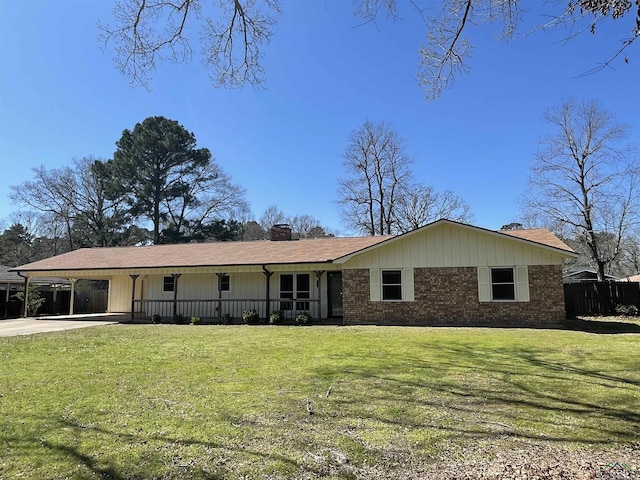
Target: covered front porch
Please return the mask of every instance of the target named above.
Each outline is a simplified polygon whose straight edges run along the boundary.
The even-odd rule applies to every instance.
[[[342,272],[338,270],[303,269],[299,266],[262,266],[261,270],[242,268],[227,268],[223,271],[186,270],[179,273],[165,271],[141,274],[133,273],[113,279],[110,295],[110,311],[124,311],[117,306],[123,302],[124,283],[128,283],[130,320],[135,321],[159,315],[163,321],[187,321],[193,317],[199,317],[207,323],[241,323],[245,312],[255,310],[261,323],[267,322],[272,313],[279,312],[286,323],[305,313],[315,320],[329,319],[342,320]]]

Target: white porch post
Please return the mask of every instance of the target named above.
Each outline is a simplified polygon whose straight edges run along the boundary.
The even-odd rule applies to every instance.
[[[23,313],[23,317],[26,318],[28,315],[28,306],[29,294],[28,296],[29,288],[29,277],[25,277],[24,290],[24,304],[23,309],[24,309]]]
[[[77,279],[73,278],[69,278],[71,285],[70,300],[69,315],[73,315],[74,313],[75,293],[75,286]]]

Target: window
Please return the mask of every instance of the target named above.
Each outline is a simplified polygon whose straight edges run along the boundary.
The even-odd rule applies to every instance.
[[[225,274],[223,274],[218,276],[218,287],[219,291],[226,291],[226,292],[230,291],[230,276]]]
[[[282,274],[280,277],[280,299],[287,299],[296,300],[295,306],[296,310],[309,310],[310,302],[300,301],[302,299],[310,299],[310,274]],[[283,310],[294,310],[294,301],[291,302],[281,302],[279,307]]]
[[[492,299],[495,300],[512,301],[516,299],[515,294],[515,277],[513,268],[491,268],[491,283]]]
[[[173,292],[175,289],[175,278],[172,276],[165,276],[163,279],[163,292]]]
[[[382,276],[382,300],[402,300],[402,274],[401,270],[384,270],[381,272]]]

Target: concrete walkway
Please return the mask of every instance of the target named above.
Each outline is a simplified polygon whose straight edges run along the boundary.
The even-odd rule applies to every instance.
[[[14,319],[0,320],[0,337],[11,336],[26,335],[59,331],[91,327],[94,326],[116,324],[130,317],[125,314],[86,314],[84,315],[70,315],[31,317]]]

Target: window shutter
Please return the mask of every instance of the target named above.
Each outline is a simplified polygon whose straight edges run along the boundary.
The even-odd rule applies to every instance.
[[[477,267],[478,281],[478,286],[479,302],[487,302],[491,301],[491,293],[490,270],[488,267]]]
[[[403,301],[415,301],[414,292],[414,268],[404,268],[402,272],[403,296]]]
[[[528,273],[528,266],[516,266],[516,300],[522,302],[529,302],[530,300],[529,286]]]
[[[380,269],[370,269],[370,301],[381,301],[381,278]]]

